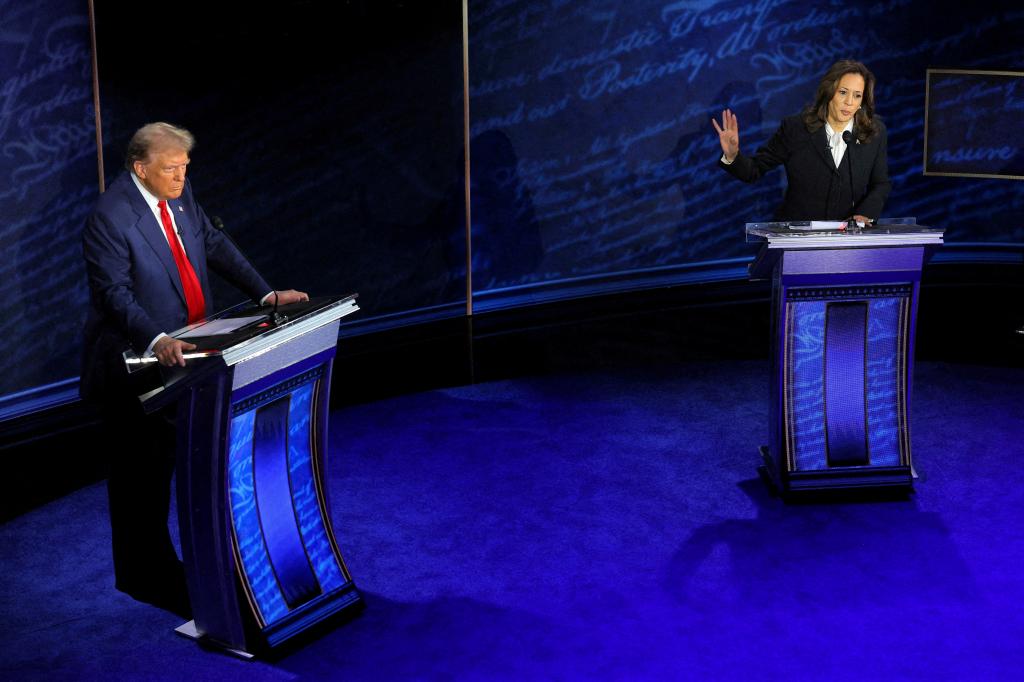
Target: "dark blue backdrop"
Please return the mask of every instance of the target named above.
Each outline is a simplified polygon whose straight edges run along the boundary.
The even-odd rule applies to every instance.
[[[838,56],[860,57],[879,75],[878,110],[889,127],[893,189],[886,215],[909,215],[948,229],[948,242],[1022,243],[1024,187],[1019,181],[922,176],[925,76],[927,67],[1021,69],[1024,11],[1007,2],[945,3],[910,0],[852,3],[829,0],[684,0],[669,2],[471,0],[469,10],[473,298],[476,311],[556,297],[665,283],[744,277],[743,222],[769,217],[782,196],[781,170],[753,187],[737,183],[713,166],[719,150],[709,119],[727,105],[739,114],[742,147],[751,152],[771,134],[780,119],[804,106],[824,69]],[[197,194],[209,213],[219,215],[271,282],[320,294],[360,291],[364,314],[347,331],[462,314],[466,297],[461,3],[281,1],[267,8],[236,13],[218,3],[180,0],[169,39],[141,38],[140,27],[168,25],[162,8],[140,4],[127,14],[101,2],[96,17],[107,181],[118,171],[129,133],[145,121],[165,119],[191,128],[199,140],[190,172]],[[78,375],[78,337],[85,297],[77,234],[97,192],[86,3],[52,0],[27,6],[0,0],[4,32],[0,76],[3,83],[0,218],[4,248],[0,290],[8,310],[2,326],[10,359],[0,381],[0,396]],[[219,303],[232,304],[239,295],[221,288]],[[1007,145],[1020,138],[1008,115]]]
[[[0,338],[4,339],[3,371],[0,375],[0,395],[74,376],[78,374],[77,349],[83,321],[86,297],[79,239],[82,224],[98,193],[97,163],[88,23],[85,4],[77,0],[51,0],[41,4],[0,0],[0,237],[0,300],[4,309],[0,319]]]
[[[942,3],[905,0],[854,3],[831,0],[694,0],[621,3],[607,0],[582,3],[470,1],[470,97],[476,146],[473,150],[474,292],[498,304],[528,300],[549,287],[558,295],[587,288],[610,273],[634,271],[634,286],[645,278],[686,277],[700,263],[701,277],[717,276],[707,264],[751,254],[741,238],[743,222],[768,219],[780,201],[785,178],[781,169],[752,187],[735,182],[713,165],[721,150],[709,120],[727,106],[738,113],[742,149],[752,152],[772,134],[782,117],[799,111],[813,96],[819,78],[834,60],[850,56],[865,61],[878,77],[877,110],[889,126],[889,158],[894,187],[885,211],[886,216],[915,216],[925,223],[948,227],[947,241],[1021,242],[1023,234],[1024,185],[1014,181],[922,178],[925,77],[927,67],[1009,68],[1023,65],[1024,11],[1012,3]],[[1007,144],[1020,146],[1018,135],[1006,115],[1001,133]],[[737,272],[733,262],[719,263],[721,277]],[[510,292],[504,302],[494,289],[530,285]]]

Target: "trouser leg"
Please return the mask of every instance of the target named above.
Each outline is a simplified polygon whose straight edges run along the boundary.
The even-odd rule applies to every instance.
[[[127,406],[107,418],[109,453],[108,493],[116,587],[127,592],[158,590],[169,582],[180,580],[181,568],[170,537],[168,523],[172,476],[174,471],[174,423],[164,414],[144,415],[141,410]]]

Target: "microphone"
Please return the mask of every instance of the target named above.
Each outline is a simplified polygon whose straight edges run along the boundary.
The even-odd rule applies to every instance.
[[[833,156],[833,148],[831,143],[832,137],[826,134],[826,146],[825,148],[826,152],[829,156]],[[838,167],[834,163],[833,168],[833,173],[838,174],[839,172]]]
[[[853,154],[852,150],[856,141],[854,134],[848,130],[843,132],[842,138],[847,147],[846,153],[848,160],[848,166],[850,183],[851,199],[851,219],[856,224],[854,217],[856,201],[854,190],[853,167]]]
[[[252,269],[257,272],[259,271],[252,263],[244,252],[226,229],[223,222],[219,216],[210,216],[210,223],[222,234],[226,237]],[[276,326],[288,321],[288,316],[278,313],[278,295],[276,289],[273,291],[274,299],[272,314],[272,321]]]

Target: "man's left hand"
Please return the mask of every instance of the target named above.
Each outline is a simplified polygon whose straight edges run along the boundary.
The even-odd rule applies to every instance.
[[[278,305],[285,305],[293,303],[308,301],[309,297],[307,293],[295,290],[284,290],[282,291],[276,291],[265,299],[264,305],[274,305],[275,301],[275,293]]]

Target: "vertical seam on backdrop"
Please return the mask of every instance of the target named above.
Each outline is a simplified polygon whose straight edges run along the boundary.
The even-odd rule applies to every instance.
[[[88,13],[90,34],[91,54],[92,82],[94,113],[97,153],[97,162],[98,182],[100,194],[105,191],[105,177],[103,155],[103,147],[100,104],[96,34],[94,0],[88,0]]]
[[[462,55],[463,77],[463,109],[464,143],[465,231],[466,255],[466,315],[471,317],[473,313],[472,262],[471,217],[470,157],[470,134],[468,40],[468,0],[462,0]]]

